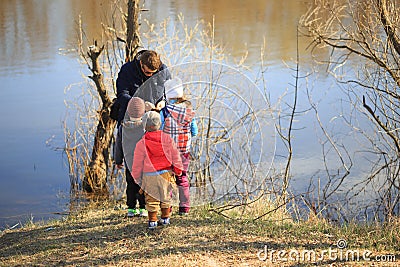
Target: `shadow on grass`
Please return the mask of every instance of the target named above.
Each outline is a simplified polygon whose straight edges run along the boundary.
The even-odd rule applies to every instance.
[[[271,232],[276,231],[285,233],[286,226],[272,226],[268,223],[246,224],[219,218],[191,217],[172,217],[170,226],[164,227],[160,226],[155,230],[148,230],[146,218],[137,218],[129,219],[119,214],[113,214],[83,222],[78,221],[59,226],[44,226],[29,230],[5,233],[0,238],[0,262],[4,262],[10,258],[30,258],[30,262],[53,265],[91,265],[114,264],[125,261],[134,262],[146,261],[170,255],[184,255],[202,253],[214,253],[226,256],[235,255],[243,255],[254,260],[258,260],[258,253],[267,246],[269,250],[289,250],[295,248],[306,250],[323,250],[333,246],[330,242],[321,240],[317,243],[309,243],[307,237],[300,239],[292,239],[288,236],[279,238],[279,234]],[[309,262],[304,265],[297,263],[292,266],[307,266]]]

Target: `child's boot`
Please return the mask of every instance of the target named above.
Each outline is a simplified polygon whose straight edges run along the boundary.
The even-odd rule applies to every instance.
[[[170,213],[170,208],[161,208],[161,217],[160,224],[163,225],[169,225],[170,223],[170,217],[169,219]]]
[[[149,221],[148,224],[148,228],[151,230],[155,229],[157,226],[157,212],[148,212],[148,217]]]

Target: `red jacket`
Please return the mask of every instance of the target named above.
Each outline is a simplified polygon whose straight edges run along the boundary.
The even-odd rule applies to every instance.
[[[172,138],[168,135],[159,130],[160,131],[146,132],[140,141],[136,145],[135,149],[131,174],[136,182],[140,181],[143,172],[153,172],[163,170],[171,170],[178,176],[182,174],[183,167],[180,155]]]

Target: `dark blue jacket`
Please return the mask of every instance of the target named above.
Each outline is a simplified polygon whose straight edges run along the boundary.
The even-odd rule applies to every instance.
[[[118,124],[123,120],[129,100],[134,96],[140,97],[146,101],[156,104],[159,100],[164,98],[164,82],[172,78],[165,64],[162,64],[160,68],[156,73],[149,77],[143,74],[140,64],[140,56],[146,50],[141,50],[132,61],[124,64],[119,71],[116,83],[117,89],[117,101],[119,106],[118,119]]]

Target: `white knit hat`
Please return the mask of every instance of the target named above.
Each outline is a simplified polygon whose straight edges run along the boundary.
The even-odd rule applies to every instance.
[[[175,98],[179,98],[183,97],[183,90],[182,81],[180,78],[176,77],[175,78],[168,80],[164,83],[165,89],[166,98],[169,99]]]

